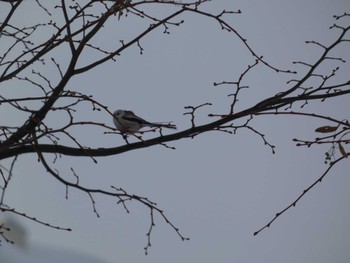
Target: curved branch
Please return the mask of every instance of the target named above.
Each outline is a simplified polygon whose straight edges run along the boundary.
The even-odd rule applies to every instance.
[[[279,217],[287,211],[293,207],[297,206],[296,205],[304,195],[312,189],[316,185],[322,181],[323,179],[329,172],[333,167],[335,165],[340,161],[347,157],[343,156],[338,159],[330,163],[329,167],[326,170],[318,179],[307,188],[303,190],[302,194],[299,195],[292,203],[282,210],[280,212],[276,213],[275,217],[272,219],[264,226],[257,231],[253,233],[254,236],[258,234],[265,229],[270,227],[273,222]]]
[[[185,11],[185,9],[182,9],[170,15],[157,23],[150,27],[142,33],[132,40],[125,44],[120,48],[111,53],[105,57],[92,63],[87,66],[77,69],[73,72],[76,74],[80,74],[85,72],[109,60],[110,60],[116,56],[122,51],[132,45],[136,43],[143,37],[163,24],[169,20],[177,16]]]
[[[121,189],[116,188],[112,186],[111,188],[116,190],[117,192],[106,191],[101,189],[93,189],[84,187],[79,185],[78,181],[74,183],[68,181],[59,176],[59,174],[52,169],[47,162],[43,154],[40,150],[36,135],[33,131],[34,145],[35,149],[39,159],[47,171],[49,173],[56,179],[63,184],[68,188],[69,187],[79,190],[86,193],[90,198],[92,202],[95,214],[99,217],[99,215],[96,210],[94,198],[93,198],[92,194],[100,194],[108,196],[116,197],[118,199],[118,203],[122,203],[125,209],[126,207],[125,203],[128,201],[134,200],[139,202],[144,205],[150,209],[151,217],[151,223],[149,231],[147,233],[147,244],[145,248],[145,252],[147,255],[148,248],[151,246],[150,241],[150,237],[153,230],[154,225],[154,211],[158,212],[162,217],[165,221],[177,234],[181,238],[182,242],[190,239],[182,235],[177,227],[168,219],[163,210],[158,207],[157,204],[149,200],[148,198],[128,193]],[[36,222],[37,219],[28,217]],[[53,227],[46,223],[43,224]],[[127,213],[130,210],[126,209]],[[37,222],[41,223],[43,222],[39,221]],[[65,230],[71,230],[69,229],[64,229]]]

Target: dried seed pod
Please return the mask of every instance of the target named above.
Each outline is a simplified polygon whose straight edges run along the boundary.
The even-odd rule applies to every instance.
[[[314,131],[316,132],[323,133],[329,133],[333,132],[337,130],[338,126],[323,126],[318,128]]]
[[[340,142],[338,143],[339,149],[339,150],[343,156],[343,157],[347,158],[348,154],[345,150],[343,146],[342,146]]]

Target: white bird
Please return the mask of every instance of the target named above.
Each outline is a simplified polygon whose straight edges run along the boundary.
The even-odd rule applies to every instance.
[[[113,113],[113,122],[117,129],[123,133],[133,133],[137,132],[144,127],[154,127],[158,128],[163,127],[165,128],[176,129],[176,125],[168,123],[167,124],[163,123],[152,123],[147,121],[136,115],[131,111],[125,110],[119,110],[121,109],[117,110]]]

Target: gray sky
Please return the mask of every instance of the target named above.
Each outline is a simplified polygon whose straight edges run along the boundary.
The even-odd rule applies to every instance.
[[[149,211],[135,202],[129,204],[130,214],[126,214],[122,207],[106,197],[95,197],[101,219],[94,215],[89,197],[85,193],[69,190],[69,200],[65,200],[65,188],[36,165],[36,155],[22,156],[6,198],[9,205],[53,224],[72,228],[73,232],[58,231],[27,221],[23,222],[30,233],[31,242],[90,254],[110,262],[325,262],[347,262],[350,257],[350,230],[348,161],[344,161],[320,184],[304,197],[300,203],[281,217],[270,227],[254,238],[253,233],[265,224],[279,211],[289,204],[310,184],[318,178],[327,167],[323,162],[327,146],[319,146],[308,149],[295,147],[292,138],[311,139],[315,137],[314,129],[328,123],[296,117],[260,117],[252,122],[276,148],[275,156],[260,138],[247,130],[241,130],[235,135],[213,132],[189,139],[171,143],[175,151],[159,146],[129,152],[122,155],[99,159],[96,166],[91,160],[64,158],[55,165],[68,179],[72,174],[68,171],[72,165],[80,176],[80,182],[92,187],[108,187],[112,184],[155,201],[172,221],[190,241],[183,242],[159,215],[155,216],[156,227],[152,235],[152,246],[147,257],[143,254],[149,223]],[[192,14],[184,14],[184,25],[170,29],[170,35],[161,34],[161,30],[140,41],[145,53],[141,56],[137,47],[132,47],[115,63],[107,63],[85,75],[74,78],[67,88],[90,94],[113,110],[120,108],[129,109],[151,121],[174,121],[180,130],[190,127],[189,117],[183,116],[184,106],[212,102],[214,106],[205,108],[198,113],[198,124],[213,120],[207,117],[207,113],[223,113],[229,104],[230,86],[213,87],[212,82],[235,81],[241,72],[254,61],[237,38],[221,30],[214,22]],[[206,10],[241,9],[243,14],[233,16],[229,21],[268,62],[277,67],[298,70],[300,77],[306,68],[293,66],[291,61],[300,60],[312,63],[321,50],[314,46],[304,44],[304,40],[316,40],[328,45],[337,33],[328,29],[334,22],[332,15],[349,11],[350,3],[344,0],[326,0],[289,1],[267,0],[231,1],[217,0],[206,5]],[[259,67],[248,76],[245,83],[251,87],[241,98],[239,107],[253,105],[261,99],[286,89],[286,81],[292,77]],[[100,44],[109,45],[147,27],[139,18],[129,16],[121,19],[120,25],[109,24],[105,30],[115,27],[116,34],[99,38]],[[86,145],[108,147],[124,144],[120,136],[104,134],[102,130],[80,128],[75,131]],[[348,119],[349,105],[346,97],[323,103],[310,103],[308,110]],[[87,106],[76,116],[83,120],[96,120],[112,125],[110,117],[100,113],[92,113]],[[337,54],[349,59],[349,45]],[[339,73],[339,78],[348,78],[349,66]],[[28,0],[26,12],[34,12]],[[0,116],[3,120],[8,113],[0,110]],[[60,121],[53,116],[53,122]]]

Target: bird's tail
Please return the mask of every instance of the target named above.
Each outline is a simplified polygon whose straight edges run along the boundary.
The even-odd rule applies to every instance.
[[[152,123],[150,124],[154,127],[162,127],[172,129],[177,129],[176,125],[175,124],[167,123]]]

